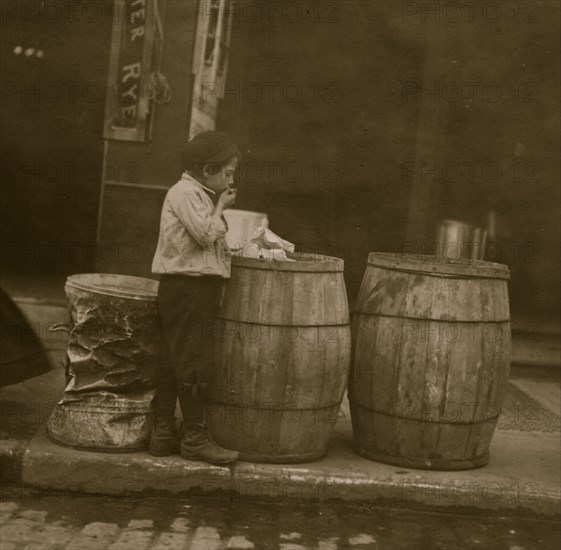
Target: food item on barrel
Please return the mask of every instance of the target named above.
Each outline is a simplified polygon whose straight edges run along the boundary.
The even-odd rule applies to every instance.
[[[288,257],[286,253],[293,254],[295,250],[295,245],[283,239],[265,227],[261,226],[255,230],[249,242],[244,245],[236,254],[244,257],[257,259],[261,258],[273,261],[295,261]]]

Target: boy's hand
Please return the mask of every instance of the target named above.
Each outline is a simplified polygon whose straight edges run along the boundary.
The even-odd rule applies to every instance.
[[[221,207],[223,209],[229,208],[234,205],[237,195],[237,189],[228,188],[220,195],[217,202],[217,206]]]

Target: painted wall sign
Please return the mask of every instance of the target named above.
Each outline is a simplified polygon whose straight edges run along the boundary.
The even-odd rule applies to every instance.
[[[233,9],[230,0],[204,0],[200,3],[192,71],[194,75],[194,83],[189,134],[190,138],[200,132],[215,129],[218,106],[218,100],[222,98],[226,81],[231,33]]]
[[[145,141],[150,107],[147,90],[152,64],[152,53],[154,34],[154,0],[115,0],[116,11],[113,24],[111,53],[106,104],[104,138],[111,139],[133,141]]]

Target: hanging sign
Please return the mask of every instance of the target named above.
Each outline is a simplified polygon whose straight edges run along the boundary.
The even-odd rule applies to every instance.
[[[200,132],[215,129],[218,107],[218,100],[222,98],[226,80],[231,36],[233,7],[230,0],[207,0],[200,3],[194,52],[192,72],[194,76],[189,135],[189,138]]]
[[[112,36],[112,42],[106,103],[104,138],[111,139],[133,141],[145,141],[148,123],[150,103],[147,95],[148,81],[151,72],[152,52],[154,33],[154,0],[116,0]]]

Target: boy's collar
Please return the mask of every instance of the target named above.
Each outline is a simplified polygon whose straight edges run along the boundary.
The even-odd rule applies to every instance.
[[[188,172],[186,170],[182,175],[181,179],[192,181],[196,183],[201,186],[204,190],[213,195],[216,195],[216,192],[211,189],[207,187],[201,183]]]

